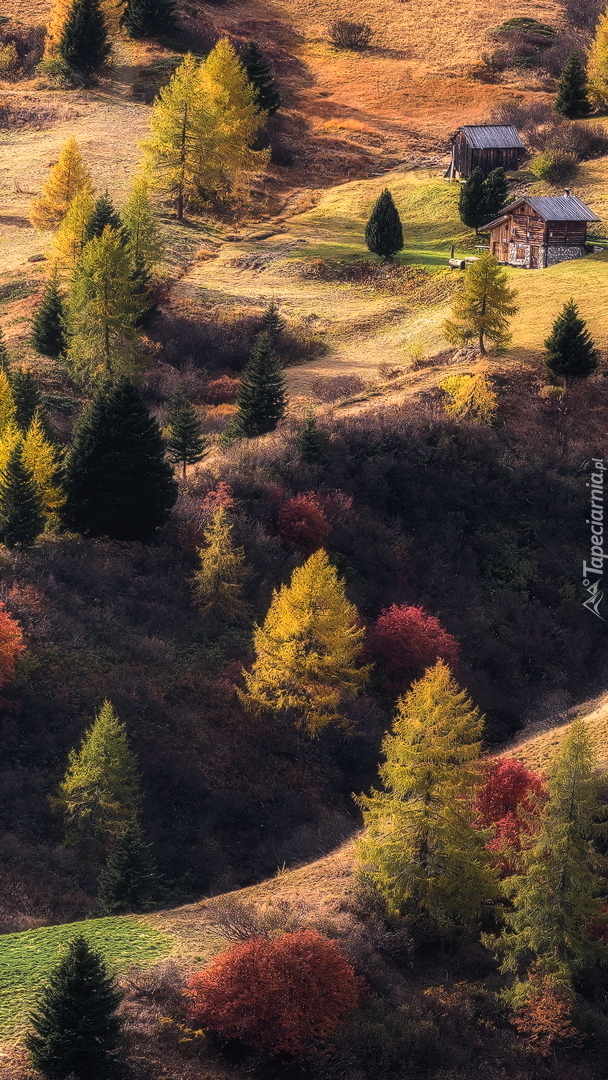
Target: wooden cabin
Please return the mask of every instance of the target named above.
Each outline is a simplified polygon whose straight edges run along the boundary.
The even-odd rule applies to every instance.
[[[463,126],[457,130],[451,141],[452,149],[452,159],[446,175],[451,179],[467,179],[476,167],[480,167],[487,174],[496,168],[501,167],[508,171],[515,171],[519,169],[522,159],[526,152],[524,145],[515,127],[508,125],[480,125],[476,126]]]
[[[505,208],[499,218],[482,227],[480,231],[490,233],[490,251],[501,263],[530,269],[547,267],[562,261],[581,257],[593,250],[587,244],[587,227],[589,222],[596,222],[600,220],[583,202],[566,189],[562,196],[527,197],[518,200]]]

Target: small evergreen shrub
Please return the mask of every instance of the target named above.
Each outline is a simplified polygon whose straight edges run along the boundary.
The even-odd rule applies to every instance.
[[[341,19],[333,22],[329,28],[329,35],[331,43],[338,48],[361,51],[369,46],[373,33],[372,27],[365,23],[357,23]]]

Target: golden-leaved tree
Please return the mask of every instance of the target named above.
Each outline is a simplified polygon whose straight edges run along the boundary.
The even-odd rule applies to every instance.
[[[605,108],[608,103],[608,8],[600,15],[596,25],[595,34],[589,52],[587,71],[590,98],[601,108]]]
[[[510,339],[509,326],[510,319],[516,314],[518,309],[514,302],[517,292],[509,287],[507,274],[492,254],[483,254],[467,268],[463,284],[455,296],[451,316],[444,324],[444,333],[450,343],[464,345],[476,341],[482,355],[486,355],[486,341],[490,341],[500,348],[508,344]]]
[[[22,458],[24,466],[30,471],[37,489],[42,510],[47,520],[57,513],[65,501],[65,495],[59,480],[59,463],[56,449],[45,436],[44,427],[38,414],[36,415],[23,439],[22,448]]]
[[[368,678],[369,668],[357,664],[365,632],[358,622],[357,609],[347,599],[343,583],[324,550],[318,550],[300,567],[294,571],[291,582],[274,592],[270,608],[263,625],[254,628],[255,661],[251,672],[245,673],[246,691],[239,694],[246,707],[255,712],[267,711],[292,715],[297,726],[313,737],[332,722],[340,721],[340,703],[343,696],[357,694]]]
[[[64,145],[57,162],[52,168],[39,197],[33,201],[30,211],[30,219],[35,228],[42,230],[56,228],[64,218],[75,196],[82,191],[88,191],[92,196],[93,186],[89,171],[82,158],[78,144],[74,138],[70,138]]]
[[[235,544],[233,538],[233,528],[225,508],[219,506],[204,533],[204,545],[198,551],[200,566],[193,579],[194,602],[204,616],[214,614],[230,621],[240,620],[248,616],[249,610],[242,597],[244,580],[247,571],[243,549]]]
[[[54,235],[50,251],[50,257],[58,273],[71,274],[83,252],[86,241],[87,226],[94,212],[95,202],[92,191],[85,187],[73,199],[62,222]]]
[[[135,181],[128,200],[121,213],[122,220],[129,236],[129,248],[135,263],[142,260],[151,271],[163,261],[165,249],[157,218],[149,195],[149,183],[145,176],[141,175]]]
[[[69,308],[69,322],[70,342],[67,359],[69,366],[75,377],[81,380],[104,374],[113,377],[133,371],[141,360],[138,350],[137,321],[145,306],[145,299],[133,288],[133,261],[121,234],[107,225],[100,237],[95,237],[86,244],[73,276]]]
[[[385,761],[379,770],[384,789],[358,799],[364,815],[365,831],[357,847],[359,861],[393,913],[423,914],[439,927],[473,923],[479,918],[485,903],[496,897],[498,888],[486,845],[487,835],[474,827],[473,797],[480,778],[479,767],[483,718],[462,689],[457,686],[447,665],[439,660],[398,702],[392,730],[385,737],[382,748]]]

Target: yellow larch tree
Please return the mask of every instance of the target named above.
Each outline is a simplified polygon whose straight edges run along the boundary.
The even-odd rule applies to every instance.
[[[253,151],[251,147],[257,133],[267,114],[259,112],[254,88],[248,79],[239,57],[228,38],[222,38],[209,54],[200,69],[200,82],[203,97],[210,115],[212,136],[212,151],[211,162],[207,157],[206,166],[212,165],[213,176],[207,180],[202,167],[200,171],[200,190],[203,195],[208,191],[221,195],[236,195],[241,192],[245,181],[250,177],[263,172],[270,158],[270,150]],[[208,156],[208,148],[203,150]]]
[[[58,479],[58,462],[56,449],[46,438],[40,417],[36,414],[23,440],[22,453],[23,464],[31,473],[37,488],[44,514],[48,518],[57,512],[66,500]]]
[[[331,722],[340,721],[339,705],[343,696],[356,694],[368,678],[369,668],[356,664],[362,648],[364,629],[360,626],[356,608],[346,597],[343,583],[325,551],[319,550],[294,571],[291,582],[274,592],[270,608],[263,625],[254,627],[254,646],[256,657],[251,672],[245,673],[246,691],[240,693],[241,700],[250,711],[292,714],[296,725],[314,737]]]
[[[496,413],[498,402],[497,394],[494,390],[487,371],[483,369],[474,374],[466,374],[449,376],[439,385],[446,395],[444,407],[449,414],[460,419],[470,419],[483,423],[491,423]]]
[[[78,144],[74,138],[70,138],[63,146],[58,161],[52,168],[39,197],[33,201],[30,212],[30,219],[35,228],[42,230],[56,228],[64,218],[73,199],[80,191],[87,190],[92,194],[93,186],[89,171],[82,158]]]
[[[13,393],[6,370],[0,370],[0,438],[4,434],[5,430],[13,425],[16,427],[16,407]]]
[[[50,253],[50,257],[57,271],[63,274],[72,272],[82,254],[86,240],[86,230],[95,208],[95,202],[92,191],[85,187],[74,198],[62,222],[54,235]]]
[[[141,175],[135,181],[128,200],[121,212],[121,217],[129,236],[129,248],[135,263],[141,260],[151,271],[163,261],[165,249],[157,218],[149,194],[149,182],[145,176]]]
[[[21,432],[14,421],[10,421],[0,435],[0,479],[4,478],[9,461],[14,450],[21,444],[23,437]]]
[[[243,549],[235,544],[233,538],[233,528],[225,508],[219,506],[204,533],[204,545],[198,551],[200,566],[193,580],[194,597],[195,603],[203,615],[216,614],[232,621],[248,616],[249,610],[242,597],[243,585],[246,574],[246,567]]]
[[[590,98],[601,108],[608,106],[608,7],[600,16],[596,25],[595,34],[589,50],[587,74]]]
[[[202,148],[208,127],[204,117],[204,104],[201,97],[199,72],[200,62],[189,52],[175,72],[168,84],[162,88],[154,103],[150,119],[150,137],[144,143],[146,176],[159,192],[175,200],[178,221],[183,220],[186,203],[197,195],[197,181],[203,155]]]

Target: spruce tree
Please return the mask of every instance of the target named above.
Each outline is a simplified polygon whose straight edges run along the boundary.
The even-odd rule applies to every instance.
[[[110,199],[107,190],[101,197],[97,199],[93,212],[86,226],[84,239],[86,243],[95,238],[101,237],[106,226],[116,231],[119,235],[124,236],[123,229],[123,225],[120,217]]]
[[[257,43],[252,41],[247,46],[241,58],[242,63],[249,81],[254,87],[255,99],[260,111],[272,116],[277,112],[281,104],[281,98],[271,64]]]
[[[141,800],[140,781],[136,758],[130,748],[126,727],[116,715],[110,702],[106,700],[90,728],[86,731],[79,749],[70,753],[69,765],[53,805],[63,813],[68,844],[84,841],[99,847],[115,840],[125,826],[136,826]]]
[[[510,339],[509,328],[509,319],[518,312],[515,303],[516,291],[508,287],[508,276],[500,266],[495,257],[485,253],[467,268],[463,284],[453,303],[452,317],[444,322],[443,327],[446,339],[453,344],[464,345],[476,340],[482,356],[488,354],[485,345],[487,339],[499,347],[504,347]]]
[[[587,78],[585,68],[578,53],[573,52],[566,63],[559,80],[554,107],[558,113],[570,119],[583,118],[591,113],[592,107],[588,94]]]
[[[142,309],[135,320],[135,328],[140,329],[149,326],[153,318],[158,313],[158,303],[154,295],[151,273],[144,259],[140,254],[134,258],[131,279],[133,298]]]
[[[121,24],[132,38],[142,38],[166,35],[173,32],[176,24],[175,15],[175,0],[127,0],[121,18]]]
[[[101,956],[92,950],[83,936],[72,939],[65,956],[53,970],[30,1019],[33,1030],[26,1035],[25,1044],[30,1053],[33,1066],[50,1080],[66,1080],[70,1076],[82,1080],[108,1080],[119,1075],[117,1053],[120,1043],[122,1021],[115,1015],[122,996],[109,976]]]
[[[139,338],[137,332],[137,323],[146,308],[147,300],[134,282],[134,265],[130,254],[120,233],[106,225],[100,238],[96,236],[86,244],[73,274],[69,313],[70,344],[66,360],[73,376],[81,381],[104,374],[111,376],[128,373],[137,368]]]
[[[571,299],[564,306],[561,312],[554,321],[551,333],[544,343],[546,351],[545,363],[552,373],[563,378],[565,388],[570,378],[585,379],[596,370],[598,362],[598,354],[587,328],[586,322],[581,318],[576,303]]]
[[[166,439],[168,457],[174,463],[182,467],[182,474],[185,479],[187,466],[200,462],[207,451],[208,444],[203,432],[203,426],[194,407],[185,397],[182,393],[178,392],[173,396],[169,409]]]
[[[150,845],[145,842],[141,829],[138,824],[131,824],[121,829],[112,846],[99,878],[97,899],[102,912],[107,915],[112,915],[126,911],[136,911],[149,905],[153,900],[157,882],[157,872]]]
[[[276,344],[285,332],[286,328],[286,324],[285,320],[281,315],[278,306],[273,299],[264,312],[261,323],[261,333],[268,335],[272,343]]]
[[[500,167],[490,172],[484,183],[485,213],[484,221],[480,224],[485,224],[493,220],[499,216],[506,202],[508,191],[508,186],[504,168]]]
[[[27,432],[40,406],[40,395],[37,382],[32,372],[28,369],[18,368],[10,373],[10,382],[15,408],[15,421],[19,430],[23,433]]]
[[[60,153],[58,161],[52,168],[39,197],[31,204],[30,219],[35,228],[41,230],[56,228],[63,220],[73,200],[83,190],[92,196],[93,186],[89,171],[81,156],[78,144],[74,138],[70,138],[65,143]]]
[[[608,890],[605,877],[606,861],[599,853],[594,841],[607,834],[607,807],[602,803],[597,757],[585,719],[578,719],[572,723],[551,764],[548,786],[549,798],[542,815],[540,829],[521,854],[521,873],[508,882],[513,907],[505,913],[507,928],[497,945],[505,957],[504,969],[522,974],[530,970],[549,976],[567,986],[576,974],[608,958],[608,948],[603,942],[591,940],[590,927],[594,922],[602,922]]]
[[[389,190],[385,188],[374,204],[365,229],[365,239],[369,251],[387,260],[392,259],[396,253],[402,250],[404,245],[403,231],[400,216]]]
[[[77,423],[67,464],[65,481],[67,498],[62,516],[68,528],[92,536],[105,536],[115,540],[150,542],[168,520],[177,496],[177,489],[170,464],[165,460],[163,439],[156,420],[150,415],[139,391],[130,381],[123,377],[115,384],[103,383]]]
[[[32,472],[23,463],[21,444],[16,444],[12,450],[3,476],[0,481],[0,536],[4,544],[10,549],[17,547],[30,547],[45,527],[42,504]]]
[[[10,358],[6,344],[2,327],[0,327],[0,371],[5,372],[9,370],[10,364]]]
[[[298,433],[298,445],[301,458],[308,463],[313,464],[321,461],[323,454],[323,444],[321,434],[318,428],[314,412],[312,409],[308,411],[303,425]]]
[[[66,319],[67,315],[63,294],[60,292],[57,272],[54,272],[48,283],[40,305],[36,311],[32,324],[31,343],[35,350],[42,355],[56,359],[66,353],[68,344]]]
[[[270,339],[267,335],[262,335],[254,347],[249,361],[243,373],[237,399],[238,413],[235,419],[235,430],[238,435],[249,438],[265,434],[275,429],[285,413],[286,405],[286,387],[283,368]]]
[[[224,507],[218,507],[204,533],[204,545],[198,551],[200,563],[199,568],[193,579],[194,602],[203,616],[214,615],[230,621],[238,621],[250,615],[248,607],[242,598],[243,586],[246,574],[245,556],[242,548],[235,545],[233,538],[233,527]]]
[[[480,919],[484,904],[497,896],[497,885],[485,845],[488,837],[474,827],[473,799],[478,782],[483,718],[462,689],[457,686],[446,663],[439,661],[399,700],[392,731],[385,736],[382,749],[386,760],[379,770],[384,789],[358,799],[363,812],[366,830],[358,845],[358,859],[393,913],[425,914],[437,927],[473,924]]]
[[[59,55],[69,70],[86,81],[90,81],[103,67],[110,53],[111,49],[105,17],[99,0],[75,0],[64,25],[61,39],[59,43]]]
[[[356,694],[368,678],[369,668],[360,666],[358,662],[362,649],[364,632],[359,622],[356,607],[347,600],[343,582],[325,552],[321,548],[293,573],[291,582],[274,592],[269,610],[263,625],[254,627],[255,660],[251,672],[245,674],[246,692],[238,694],[246,707],[255,712],[268,712],[290,716],[309,736],[315,736],[332,722],[340,722],[340,704],[343,696]]]
[[[467,180],[461,186],[459,200],[459,212],[461,221],[470,228],[478,229],[482,225],[493,219],[487,215],[486,189],[486,175],[482,169],[477,166],[471,173]]]

